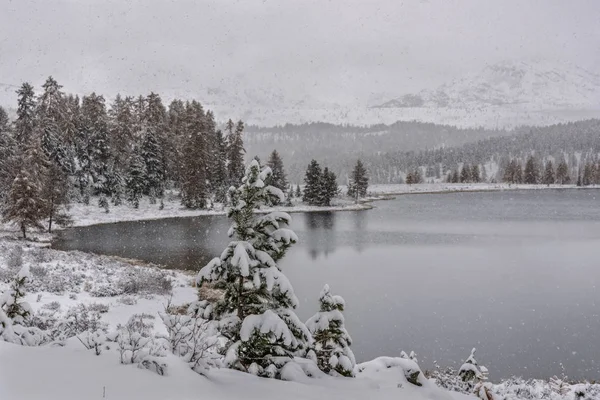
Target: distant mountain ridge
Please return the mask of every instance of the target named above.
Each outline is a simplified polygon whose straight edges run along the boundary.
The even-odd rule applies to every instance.
[[[415,94],[407,94],[375,106],[374,108],[439,108],[476,110],[491,107],[521,108],[531,110],[576,109],[600,109],[600,75],[594,73],[569,63],[558,63],[546,61],[505,61],[487,66],[480,72],[456,79],[431,90],[424,90]]]

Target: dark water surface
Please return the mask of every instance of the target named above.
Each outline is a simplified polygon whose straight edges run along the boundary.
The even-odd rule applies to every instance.
[[[377,202],[373,211],[293,214],[293,228],[301,239],[280,264],[291,281],[300,300],[299,317],[306,319],[315,312],[320,289],[326,283],[347,301],[346,320],[357,358],[362,361],[381,355],[398,355],[401,350],[416,350],[422,368],[430,368],[435,360],[441,365],[460,365],[472,347],[478,347],[477,360],[489,368],[493,378],[517,375],[528,377],[546,377],[562,373],[561,362],[570,378],[600,379],[600,191],[590,189],[465,193],[399,196],[396,200]],[[228,240],[226,234],[229,224],[225,217],[204,217],[121,223],[71,229],[62,232],[53,246],[58,249],[87,251],[145,260],[177,268],[197,269],[222,251]]]

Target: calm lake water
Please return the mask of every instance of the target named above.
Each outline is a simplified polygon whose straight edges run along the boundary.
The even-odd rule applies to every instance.
[[[493,378],[520,375],[524,377],[546,377],[562,373],[561,362],[569,377],[599,379],[600,373],[600,191],[590,189],[408,195],[389,201],[376,202],[373,211],[293,214],[293,227],[301,240],[279,264],[291,281],[300,300],[299,316],[305,320],[316,311],[318,294],[325,283],[347,300],[346,321],[357,359],[363,361],[382,355],[398,355],[401,350],[416,351],[422,368],[430,368],[435,360],[441,365],[459,366],[475,346],[479,363],[488,367]],[[73,249],[140,259],[163,264],[173,268],[197,269],[222,251],[228,240],[226,236],[228,222],[225,217],[200,217],[140,222],[131,222],[72,229],[62,232],[54,244],[57,249]]]

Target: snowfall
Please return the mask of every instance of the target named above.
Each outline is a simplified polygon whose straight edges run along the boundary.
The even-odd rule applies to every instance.
[[[211,368],[204,376],[195,372],[180,358],[167,354],[162,361],[168,366],[164,377],[136,366],[120,364],[117,349],[104,350],[99,356],[89,350],[75,337],[59,345],[28,347],[0,341],[0,400],[19,400],[144,399],[268,399],[409,399],[418,400],[467,399],[476,397],[440,389],[434,381],[419,375],[420,388],[406,380],[406,371],[420,369],[415,362],[398,357],[383,357],[357,365],[357,378],[345,378],[316,374],[310,378],[298,370],[289,370],[285,380],[266,379],[223,368]],[[9,283],[23,266],[29,268],[31,276],[25,300],[31,305],[33,313],[42,312],[64,315],[71,309],[84,305],[89,309],[97,310],[110,331],[123,324],[135,313],[152,314],[155,334],[166,334],[166,328],[158,316],[167,305],[184,307],[198,299],[198,288],[194,287],[194,276],[182,271],[167,270],[138,261],[72,251],[64,252],[47,248],[49,235],[34,234],[31,241],[21,241],[15,228],[0,225],[0,293],[8,288]],[[71,210],[76,226],[132,220],[223,214],[222,209],[191,211],[183,209],[172,195],[166,199],[163,209],[144,201],[136,211],[128,206],[112,207],[108,214],[96,206],[73,205]],[[524,189],[539,189],[547,186],[475,184],[425,184],[421,185],[383,185],[370,187],[370,200],[382,199],[386,196],[428,192]],[[548,392],[548,386],[540,383],[526,389],[535,397],[507,396],[511,399],[527,398],[572,399],[577,393],[573,390],[567,391],[564,396]],[[372,206],[347,200],[336,203],[330,210],[361,210]],[[277,210],[305,212],[322,209],[298,205],[291,207],[276,207]],[[583,398],[594,398],[598,385],[592,385]]]

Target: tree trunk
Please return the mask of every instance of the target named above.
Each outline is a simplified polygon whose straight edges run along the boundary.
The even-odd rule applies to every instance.
[[[23,236],[24,239],[27,239],[26,234],[26,227],[24,223],[21,223],[21,229]]]
[[[54,201],[52,200],[50,205],[49,216],[49,222],[48,233],[52,233],[53,212],[54,210]]]

